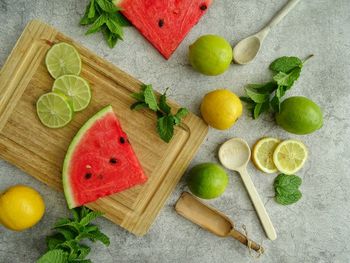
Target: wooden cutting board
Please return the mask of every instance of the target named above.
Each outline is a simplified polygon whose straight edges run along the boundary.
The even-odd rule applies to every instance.
[[[173,138],[169,144],[163,142],[158,136],[155,130],[156,118],[150,111],[144,110],[140,112],[131,111],[129,107],[133,102],[130,93],[140,90],[140,82],[51,27],[39,21],[32,21],[27,26],[0,72],[0,156],[44,183],[58,190],[62,190],[61,177],[61,168],[66,151],[72,138],[87,119],[107,104],[111,104],[124,129],[128,135],[132,145],[149,179],[145,185],[135,187],[120,193],[100,199],[94,203],[90,203],[88,207],[102,211],[107,218],[133,233],[141,236],[147,232],[155,218],[191,161],[207,133],[208,127],[202,120],[193,114],[189,114],[184,120],[182,127],[177,127]],[[44,61],[46,53],[52,44],[64,41],[74,45],[81,55],[83,66],[81,75],[91,84],[92,92],[92,101],[86,110],[75,115],[73,121],[65,127],[60,129],[50,129],[43,126],[36,115],[35,103],[42,94],[50,91],[53,81],[46,69]],[[178,108],[177,104],[171,103],[174,108]]]

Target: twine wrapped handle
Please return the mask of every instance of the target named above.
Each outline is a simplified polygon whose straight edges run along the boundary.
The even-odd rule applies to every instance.
[[[242,243],[243,244],[249,249],[249,250],[251,254],[251,250],[253,250],[257,252],[258,254],[257,258],[261,256],[264,252],[264,248],[260,245],[253,241],[249,239],[247,230],[246,229],[245,225],[242,226],[242,227],[244,231],[245,234],[244,234],[237,230],[233,228],[230,233],[231,236]]]

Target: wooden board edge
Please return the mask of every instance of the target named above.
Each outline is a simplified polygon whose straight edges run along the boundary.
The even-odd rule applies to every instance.
[[[6,59],[5,63],[0,72],[0,92],[2,95],[0,98],[0,131],[2,130],[14,108],[21,97],[25,89],[40,63],[46,49],[45,42],[54,39],[57,33],[55,29],[38,20],[31,20],[26,26],[7,59]]]
[[[138,236],[142,236],[146,234],[155,220],[160,211],[163,207],[166,201],[175,188],[188,167],[193,158],[198,151],[200,146],[207,136],[209,127],[201,118],[193,114],[193,116],[188,117],[187,124],[190,130],[190,137],[188,142],[193,142],[185,145],[182,152],[175,160],[169,170],[169,173],[165,179],[171,179],[171,182],[164,180],[155,194],[141,215],[131,215],[123,220],[121,226]],[[191,127],[197,126],[195,134],[192,132]],[[187,161],[183,154],[188,155]],[[171,173],[175,174],[172,176],[169,174]]]

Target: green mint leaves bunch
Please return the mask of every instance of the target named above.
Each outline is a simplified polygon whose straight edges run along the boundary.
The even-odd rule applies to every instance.
[[[275,189],[275,199],[277,203],[284,205],[289,205],[295,203],[301,199],[302,195],[302,194],[298,188],[299,188],[302,183],[302,179],[296,175],[292,175],[280,174],[275,178],[273,185]]]
[[[63,218],[58,220],[55,224],[53,230],[55,230],[54,234],[46,238],[47,248],[47,252],[37,260],[37,263],[74,263],[72,262],[88,263],[92,261],[86,258],[90,251],[90,247],[81,243],[85,238],[93,242],[98,241],[102,242],[107,247],[110,243],[109,238],[99,230],[98,226],[89,223],[102,215],[102,213],[93,211],[83,206],[80,208],[76,208],[71,210],[73,218]]]
[[[91,25],[86,34],[86,35],[94,33],[101,31],[103,34],[109,46],[109,47],[113,48],[116,44],[119,39],[122,40],[123,38],[123,27],[130,25],[129,21],[120,13],[120,9],[113,4],[111,0],[90,0],[90,3],[87,5],[85,13],[80,22],[81,25]]]
[[[162,140],[168,143],[172,138],[174,134],[174,126],[179,125],[182,119],[188,114],[188,110],[185,108],[180,108],[174,116],[171,112],[171,108],[167,101],[166,93],[168,89],[161,95],[159,97],[159,102],[153,90],[152,85],[142,85],[140,93],[133,93],[132,97],[138,101],[129,107],[133,110],[139,110],[148,108],[156,113],[157,117],[157,131],[159,135]]]
[[[239,98],[243,101],[247,103],[252,112],[253,119],[257,119],[262,113],[267,112],[271,110],[274,112],[279,112],[280,110],[281,99],[292,86],[299,77],[302,69],[306,61],[314,55],[310,55],[305,61],[303,61],[296,57],[282,57],[277,59],[270,64],[269,69],[273,71],[274,75],[272,81],[266,83],[260,84],[248,84],[245,89],[246,93],[246,96]]]

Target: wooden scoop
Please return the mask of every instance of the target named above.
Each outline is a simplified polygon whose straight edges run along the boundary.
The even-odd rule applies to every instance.
[[[243,244],[247,246],[249,245],[252,249],[260,253],[264,253],[264,248],[253,241],[249,240],[245,235],[238,231],[234,229],[234,224],[227,216],[211,207],[203,203],[196,198],[192,195],[186,192],[181,195],[175,206],[175,210],[181,215],[196,224],[207,230],[220,237],[226,237],[231,236],[239,241]]]

